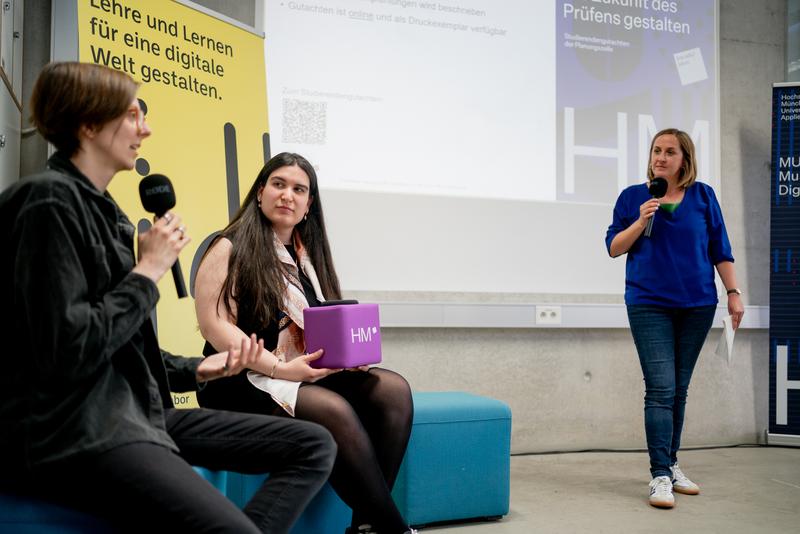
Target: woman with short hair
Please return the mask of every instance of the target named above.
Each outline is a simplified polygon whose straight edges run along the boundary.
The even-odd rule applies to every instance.
[[[0,485],[6,490],[32,494],[102,516],[123,531],[228,532],[287,532],[328,476],[336,449],[329,433],[316,424],[261,415],[174,409],[170,391],[186,391],[213,380],[234,375],[254,364],[264,343],[246,335],[224,352],[204,358],[183,358],[161,351],[150,319],[159,297],[156,282],[168,271],[190,239],[178,215],[168,211],[138,238],[138,263],[133,255],[134,227],[106,189],[118,172],[132,169],[143,141],[152,134],[136,96],[138,84],[124,73],[94,64],[70,62],[48,64],[38,76],[32,95],[33,124],[57,148],[45,172],[18,182],[0,195],[0,328],[5,346],[0,384]],[[270,472],[270,476],[242,511],[195,472],[191,465],[250,473]]]

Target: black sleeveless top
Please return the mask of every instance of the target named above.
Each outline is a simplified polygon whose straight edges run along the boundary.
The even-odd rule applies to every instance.
[[[277,347],[278,337],[278,320],[274,320],[263,328],[255,332],[258,338],[264,340],[264,347],[268,350],[272,351]],[[302,288],[310,307],[315,307],[320,305],[310,280],[302,270],[298,268]],[[223,348],[216,348],[206,341],[203,351],[203,355],[207,356],[227,349],[227,347]],[[298,260],[294,245],[283,245],[297,264]],[[241,321],[237,321],[237,326],[240,326]],[[250,336],[250,331],[244,333]]]

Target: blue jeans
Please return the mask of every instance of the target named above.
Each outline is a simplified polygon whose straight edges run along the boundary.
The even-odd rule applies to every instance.
[[[713,320],[716,309],[715,305],[690,308],[667,308],[649,305],[628,305],[627,311],[632,334],[637,350],[645,382],[645,404],[644,409],[645,429],[650,460],[651,477],[671,476],[670,467],[677,462],[677,453],[679,449],[688,389],[694,367]]]

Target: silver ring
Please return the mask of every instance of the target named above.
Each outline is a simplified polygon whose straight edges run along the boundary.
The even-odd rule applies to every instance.
[[[185,236],[185,232],[186,228],[182,225],[177,228],[181,235],[181,238],[182,240]]]
[[[165,222],[170,223],[172,219],[172,216],[168,213],[167,213],[162,217],[167,221]]]
[[[229,371],[229,367],[226,362],[223,366],[223,371],[225,372]]]

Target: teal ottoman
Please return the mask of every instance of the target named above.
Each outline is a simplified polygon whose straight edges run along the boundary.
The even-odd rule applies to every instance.
[[[393,493],[397,505],[408,523],[415,526],[439,522],[478,518],[498,518],[509,513],[511,411],[507,404],[497,400],[462,392],[415,392],[413,396],[414,404],[414,419],[410,441]]]
[[[29,496],[0,492],[0,533],[27,534],[111,534],[116,532],[109,524],[98,518],[60,505]]]
[[[228,471],[213,471],[203,467],[193,466],[193,469],[201,476],[211,484],[224,495],[227,495],[228,477]]]
[[[32,497],[0,492],[0,533],[29,534],[110,534],[117,531],[99,518],[56,504]],[[352,512],[338,497],[329,484],[325,484],[298,520],[292,530],[292,534],[342,534],[350,523]],[[241,508],[243,507],[262,484],[267,475],[249,475],[225,471],[214,471],[200,467],[194,467],[195,471]]]
[[[413,394],[415,412],[410,442],[393,493],[398,508],[409,524],[416,526],[432,523],[475,518],[496,518],[507,514],[509,509],[509,480],[511,413],[509,407],[502,401],[461,392],[417,392]],[[48,533],[109,532],[108,525],[92,517],[53,504],[8,494],[0,494],[0,531]],[[352,511],[338,497],[329,484],[325,484],[293,527],[292,534],[341,534],[350,523]],[[240,507],[244,506],[263,482],[267,475],[249,475],[225,471],[216,471],[195,467],[196,471]]]
[[[297,521],[292,529],[291,534],[342,534],[351,521],[352,511],[338,496],[328,482],[320,490]],[[268,475],[251,475],[232,472],[227,472],[226,496],[242,509],[265,480]]]

